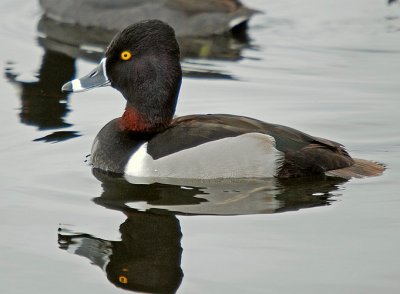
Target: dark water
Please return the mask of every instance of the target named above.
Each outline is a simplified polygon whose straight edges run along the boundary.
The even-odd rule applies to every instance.
[[[384,0],[274,1],[248,0],[246,4],[268,12],[255,16],[250,25],[249,40],[220,40],[186,51],[183,63],[185,74],[177,113],[235,113],[291,126],[318,136],[324,136],[343,143],[354,157],[376,160],[387,165],[388,169],[382,177],[346,181],[320,178],[291,181],[258,181],[160,183],[149,185],[133,185],[119,179],[92,172],[86,161],[94,136],[105,123],[121,114],[125,102],[111,87],[69,96],[58,92],[63,82],[90,70],[101,55],[102,42],[91,40],[96,46],[79,48],[58,42],[59,31],[68,30],[44,21],[37,2],[4,0],[1,4],[0,57],[3,74],[0,83],[2,106],[0,110],[0,293],[114,293],[126,288],[139,292],[227,293],[397,293],[400,289],[400,234],[400,199],[399,195],[400,157],[400,101],[400,4],[388,6]],[[74,31],[67,31],[64,38],[74,40]]]

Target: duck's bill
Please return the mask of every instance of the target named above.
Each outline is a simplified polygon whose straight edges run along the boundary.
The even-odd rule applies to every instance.
[[[110,85],[110,81],[108,79],[105,68],[106,60],[107,59],[103,58],[98,66],[91,71],[90,73],[85,76],[78,79],[75,79],[69,82],[65,83],[62,87],[62,92],[80,92],[88,90],[97,87],[107,86]]]

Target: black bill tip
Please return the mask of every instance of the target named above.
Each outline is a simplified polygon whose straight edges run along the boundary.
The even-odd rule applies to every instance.
[[[62,92],[73,92],[73,87],[72,82],[68,82],[64,84],[61,89]]]

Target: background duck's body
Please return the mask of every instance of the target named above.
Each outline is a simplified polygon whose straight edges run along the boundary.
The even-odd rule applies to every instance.
[[[147,19],[158,19],[167,22],[175,29],[176,33],[179,37],[188,36],[207,36],[225,33],[237,27],[245,24],[256,11],[246,7],[236,0],[204,0],[200,1],[164,0],[149,1],[143,0],[123,0],[115,1],[79,0],[67,1],[39,0],[46,16],[57,21],[67,23],[79,25],[85,27],[97,27],[113,31],[118,31],[135,22]]]

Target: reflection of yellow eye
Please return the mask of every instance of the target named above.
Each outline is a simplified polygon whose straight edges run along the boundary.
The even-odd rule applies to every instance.
[[[120,54],[120,58],[125,61],[130,60],[132,56],[132,54],[128,51],[124,51]]]
[[[118,278],[120,283],[125,284],[129,283],[128,282],[128,278],[125,276],[120,275]]]

